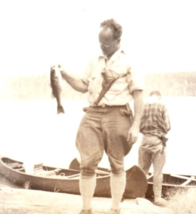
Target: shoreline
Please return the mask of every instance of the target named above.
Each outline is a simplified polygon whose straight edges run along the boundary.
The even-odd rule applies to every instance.
[[[6,188],[1,188],[0,195],[0,212],[4,214],[55,214],[53,213],[60,214],[76,214],[80,212],[82,205],[81,195],[75,195],[62,193],[58,193],[48,192],[36,190],[14,189]],[[128,199],[124,200],[121,204],[121,214],[128,214],[132,213],[137,214],[174,214],[171,210],[167,208],[162,208],[154,205],[146,199],[139,198],[137,199]],[[111,203],[111,198],[102,198],[94,197],[92,203],[93,214],[108,214],[110,209]]]

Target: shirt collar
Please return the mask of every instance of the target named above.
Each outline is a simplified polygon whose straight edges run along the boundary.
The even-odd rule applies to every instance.
[[[109,60],[109,61],[113,61],[117,59],[121,53],[125,53],[123,49],[119,48],[121,49],[119,49],[113,54]],[[100,52],[99,57],[99,58],[103,58],[107,59],[107,56],[102,52]]]

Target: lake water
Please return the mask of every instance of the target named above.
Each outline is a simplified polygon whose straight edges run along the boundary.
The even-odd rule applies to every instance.
[[[51,101],[28,101],[17,102],[5,101],[1,102],[0,123],[1,130],[0,139],[0,154],[19,160],[27,162],[44,162],[44,164],[62,167],[68,167],[72,159],[79,156],[79,155],[75,146],[75,139],[80,121],[84,113],[83,114],[82,108],[88,105],[87,101],[64,101],[65,115],[56,115],[56,100]],[[195,125],[196,113],[196,98],[189,97],[183,98],[178,98],[164,98],[163,100],[167,105],[170,115],[172,128],[169,134],[169,140],[167,144],[167,161],[163,172],[183,174],[196,174],[195,164],[196,162],[196,157],[195,153],[196,149]],[[137,157],[138,149],[141,138],[141,135],[137,142],[133,147],[131,151],[125,158],[125,167],[128,168],[137,163]],[[107,157],[105,154],[99,166],[101,166],[109,168]]]

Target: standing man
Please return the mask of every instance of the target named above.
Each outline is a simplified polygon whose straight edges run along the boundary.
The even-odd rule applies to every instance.
[[[163,206],[167,203],[161,196],[162,188],[162,178],[163,180],[162,170],[166,160],[166,142],[168,138],[166,136],[171,127],[167,109],[165,105],[160,102],[161,98],[161,95],[159,91],[151,91],[149,100],[144,106],[143,115],[141,120],[140,131],[143,135],[143,138],[139,150],[139,165],[141,169],[143,169],[144,173],[147,175],[150,168],[151,164],[153,164],[154,172],[153,182],[154,202],[156,205]]]
[[[83,118],[79,127],[76,141],[76,145],[81,157],[80,170],[81,168],[80,187],[83,203],[83,207],[80,214],[92,214],[91,202],[93,197],[96,185],[96,179],[95,170],[102,158],[104,150],[108,156],[112,172],[110,182],[112,199],[111,214],[120,214],[120,203],[125,189],[126,181],[124,166],[124,156],[129,153],[132,146],[136,141],[138,137],[143,104],[143,80],[138,72],[135,72],[132,67],[132,63],[120,47],[122,28],[115,20],[111,19],[103,22],[100,26],[99,41],[102,52],[99,56],[91,60],[83,77],[77,78],[72,75],[67,73],[62,67],[60,68],[63,78],[76,90],[83,93],[88,92],[88,99],[90,106],[83,109],[86,113]],[[132,116],[129,106],[129,102],[134,99],[134,117]]]

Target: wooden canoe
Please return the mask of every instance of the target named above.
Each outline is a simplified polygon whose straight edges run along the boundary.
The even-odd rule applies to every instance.
[[[163,196],[163,197],[167,197],[167,196],[172,194],[172,191],[176,192],[177,189],[181,191],[181,190],[185,190],[191,188],[196,188],[196,176],[185,175],[171,174],[163,174],[162,192]],[[148,188],[147,186],[146,198],[151,199],[153,198],[153,174],[149,173],[147,180]],[[77,159],[75,157],[70,164],[69,168],[72,169],[79,169],[80,165]],[[98,168],[102,170],[106,170],[108,169],[102,168]]]
[[[163,174],[162,191],[163,197],[166,197],[172,194],[172,192],[174,193],[177,191],[175,190],[181,191],[186,190],[190,188],[196,188],[196,176],[187,175],[169,174]],[[152,174],[147,177],[148,186],[146,196],[148,198],[152,198],[153,196],[153,176]]]
[[[14,183],[18,185],[23,185],[29,183],[30,188],[32,189],[56,192],[60,192],[74,194],[80,194],[79,189],[79,170],[74,169],[70,169],[56,168],[48,166],[42,166],[42,170],[41,175],[39,171],[39,173],[33,174],[29,174],[25,173],[24,165],[23,162],[18,161],[7,157],[0,157],[0,173],[8,179]],[[127,183],[123,198],[129,198],[131,199],[139,197],[144,197],[147,190],[147,181],[145,176],[142,170],[138,166],[134,166],[126,171],[126,179]],[[96,172],[97,176],[97,183],[94,196],[101,197],[111,197],[110,188],[110,172],[106,170],[100,170],[100,169]]]

